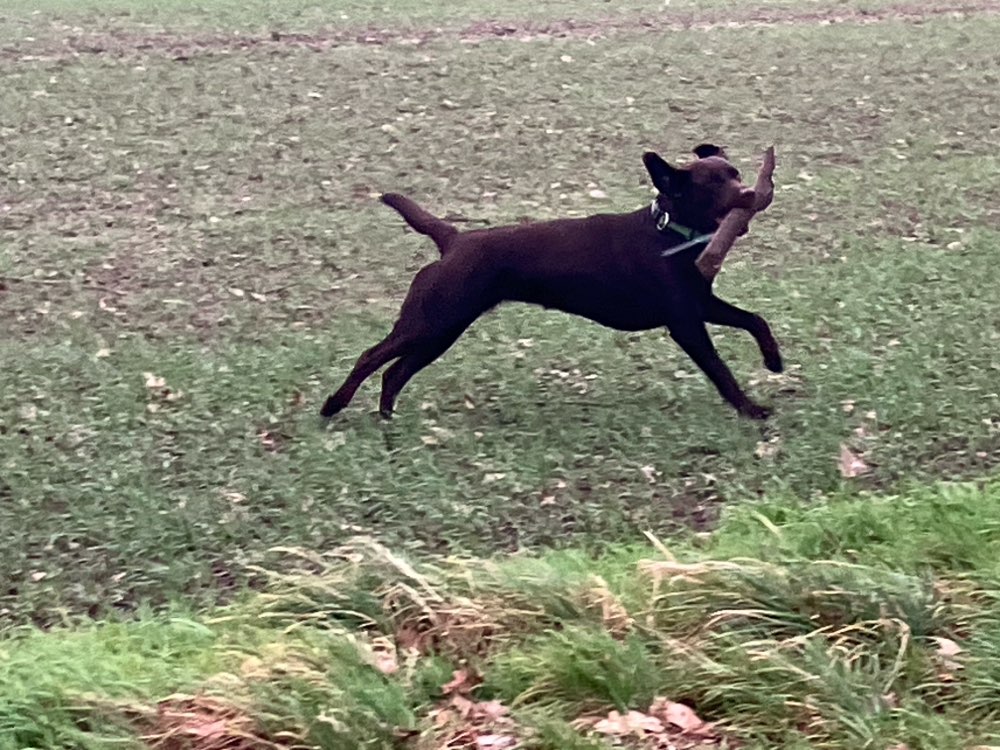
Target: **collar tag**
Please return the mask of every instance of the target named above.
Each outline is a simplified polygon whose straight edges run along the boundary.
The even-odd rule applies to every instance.
[[[654,198],[650,205],[650,214],[656,221],[656,227],[658,231],[663,232],[667,227],[670,221],[670,217],[669,213],[661,209],[656,198]]]

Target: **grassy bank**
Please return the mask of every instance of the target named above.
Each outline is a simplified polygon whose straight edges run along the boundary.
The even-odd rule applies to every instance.
[[[405,738],[416,747],[441,747],[449,738],[512,737],[532,748],[603,747],[616,738],[632,747],[652,747],[656,738],[684,747],[965,749],[1000,739],[995,699],[1000,677],[1000,502],[996,483],[915,488],[906,493],[840,500],[810,508],[775,500],[733,513],[711,538],[682,545],[617,547],[596,558],[569,551],[489,562],[470,558],[411,563],[375,542],[359,540],[326,555],[293,550],[273,551],[265,591],[207,615],[151,614],[130,622],[75,629],[9,634],[0,645],[0,747],[108,747],[114,742],[163,741],[165,747],[221,747],[227,738],[237,747],[394,747]],[[658,697],[685,704],[713,727],[688,735],[670,723],[648,724],[649,708]],[[632,710],[646,713],[647,722],[629,739],[587,719]]]

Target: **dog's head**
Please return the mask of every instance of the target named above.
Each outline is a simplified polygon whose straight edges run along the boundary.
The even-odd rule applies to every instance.
[[[729,211],[735,208],[752,208],[756,198],[755,192],[742,183],[738,170],[729,162],[723,148],[710,144],[701,144],[693,150],[698,159],[681,167],[673,167],[653,151],[643,154],[643,160],[654,185],[659,192],[658,201],[661,209],[667,212],[678,222],[702,232],[713,232]]]

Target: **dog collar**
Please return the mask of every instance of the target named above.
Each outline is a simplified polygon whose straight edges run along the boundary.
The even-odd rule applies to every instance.
[[[659,232],[671,231],[681,236],[687,241],[679,245],[673,246],[661,253],[661,257],[667,257],[697,245],[708,243],[714,235],[714,233],[699,234],[692,228],[671,221],[669,213],[660,208],[656,199],[651,202],[650,211],[656,222],[656,227]]]

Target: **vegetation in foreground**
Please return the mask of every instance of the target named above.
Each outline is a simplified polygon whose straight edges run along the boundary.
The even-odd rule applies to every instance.
[[[328,554],[276,549],[264,591],[204,617],[175,612],[77,629],[8,634],[0,644],[0,748],[182,747],[199,748],[516,747],[528,748],[681,747],[962,750],[1000,740],[996,703],[1000,666],[1000,485],[943,485],[801,508],[777,501],[737,511],[701,546],[615,548],[596,558],[566,551],[494,562],[457,558],[431,565],[407,560],[372,540],[357,540]]]

